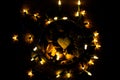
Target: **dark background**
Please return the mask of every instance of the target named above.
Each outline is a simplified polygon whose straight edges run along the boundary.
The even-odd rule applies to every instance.
[[[117,62],[119,58],[117,58],[116,54],[120,53],[118,52],[113,51],[113,48],[117,47],[114,44],[114,46],[112,45],[116,42],[113,41],[113,37],[115,33],[114,28],[116,28],[118,25],[116,18],[117,17],[116,14],[118,10],[115,8],[117,8],[115,4],[116,2],[111,1],[97,0],[84,0],[85,5],[85,9],[88,10],[90,17],[94,23],[98,26],[101,32],[100,34],[102,37],[102,42],[101,40],[102,45],[102,49],[100,55],[100,59],[96,66],[94,71],[95,77],[96,80],[108,80],[110,79],[117,80],[116,74],[117,76],[118,74],[118,64]],[[1,23],[2,27],[0,30],[0,36],[1,36],[0,40],[1,54],[3,54],[2,56],[2,60],[1,60],[3,65],[0,66],[3,66],[3,74],[5,74],[6,75],[2,78],[8,78],[9,75],[11,75],[12,79],[14,78],[18,78],[14,80],[16,80],[20,79],[21,76],[19,76],[22,72],[22,70],[24,70],[24,59],[21,58],[23,55],[22,51],[23,49],[26,53],[30,51],[25,51],[28,48],[26,47],[22,47],[23,43],[21,44],[22,43],[16,44],[21,46],[17,46],[12,43],[11,38],[11,34],[18,31],[19,32],[20,27],[18,24],[19,18],[18,20],[19,13],[18,15],[19,9],[20,9],[22,4],[25,2],[36,7],[31,7],[34,9],[40,8],[43,6],[42,8],[46,8],[45,9],[49,6],[51,6],[50,3],[51,0],[41,0],[41,1],[44,4],[40,5],[39,4],[40,1],[37,0],[34,0],[31,4],[32,0],[17,0],[13,2],[9,1],[5,2],[5,6],[1,6],[4,7],[3,11],[2,13],[6,16],[3,16],[1,15],[3,23],[2,24]],[[73,1],[71,0],[64,0],[67,1]],[[15,54],[18,53],[18,55]],[[46,6],[47,5],[48,3],[48,6]],[[52,0],[54,1],[56,0]],[[45,3],[46,5],[44,5]],[[43,10],[44,13],[44,9]],[[23,68],[21,68],[22,66]],[[23,65],[20,65],[21,64]]]

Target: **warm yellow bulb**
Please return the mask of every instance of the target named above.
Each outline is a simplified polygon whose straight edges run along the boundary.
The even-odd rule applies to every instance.
[[[90,65],[94,65],[94,64],[93,60],[89,60],[88,64]]]
[[[95,44],[95,49],[100,49],[101,45],[99,44]]]
[[[98,41],[99,40],[95,37],[94,36],[93,43],[97,43]]]
[[[14,41],[18,41],[18,35],[16,34],[15,35],[14,34],[12,38],[13,40]]]
[[[68,17],[64,17],[61,19],[66,20],[68,19]]]
[[[94,59],[98,59],[98,56],[94,55],[93,58]]]
[[[41,65],[42,65],[46,62],[45,59],[41,58],[41,62],[40,60]]]
[[[66,72],[66,77],[69,78],[73,75],[69,72],[67,74]]]
[[[86,14],[85,10],[84,10],[80,12],[83,16]]]
[[[87,50],[88,45],[86,43],[84,46],[85,51],[86,50]]]
[[[78,5],[82,5],[81,4],[80,0],[78,0]]]
[[[28,14],[29,14],[28,9],[23,9],[23,13]]]
[[[62,75],[60,75],[62,71],[63,70],[57,70],[56,73],[56,78],[58,78]]]
[[[80,13],[78,10],[75,14],[75,17],[77,17],[81,14]]]
[[[61,4],[61,0],[59,0],[58,3],[59,7]]]
[[[45,24],[48,25],[54,20],[50,19],[48,20],[47,20]]]
[[[58,20],[58,17],[54,17],[54,20]]]
[[[35,75],[31,72],[33,71],[32,70],[28,71],[28,75],[29,77],[33,77]]]
[[[90,76],[92,76],[92,73],[88,71],[85,72]]]
[[[96,31],[94,33],[95,38],[96,37],[100,34]]]

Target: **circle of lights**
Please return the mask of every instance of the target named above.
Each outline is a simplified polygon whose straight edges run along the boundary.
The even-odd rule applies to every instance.
[[[86,71],[90,68],[88,67],[95,64],[94,63],[95,59],[98,59],[98,57],[94,55],[99,47],[97,47],[98,43],[97,39],[100,37],[98,37],[99,33],[98,32],[90,29],[85,28],[83,25],[80,26],[73,21],[68,19],[69,20],[65,20],[59,19],[61,20],[56,20],[47,25],[44,29],[43,34],[40,39],[38,44],[34,47],[31,56],[31,61],[35,62],[35,64],[38,65],[33,68],[36,70],[44,73],[45,72],[46,74],[48,70],[50,72],[49,76],[55,72],[53,71],[64,70],[65,72],[64,71],[64,75],[67,69],[68,71],[69,72],[74,71],[74,68],[78,69],[79,73],[85,72],[89,74],[87,75],[91,75],[92,74],[88,71]],[[56,77],[58,76],[56,73]],[[62,73],[63,71],[61,72]]]
[[[71,76],[72,73],[76,74],[77,73],[81,74],[81,73],[85,72],[89,75],[93,75],[89,72],[89,66],[94,65],[94,61],[99,58],[96,55],[97,52],[101,46],[100,44],[99,37],[99,32],[91,27],[89,20],[85,20],[85,10],[81,10],[80,7],[81,2],[78,0],[78,10],[75,15],[75,18],[73,19],[69,19],[69,17],[56,17],[56,16],[52,19],[47,17],[47,19],[43,20],[41,20],[41,16],[38,14],[40,13],[30,14],[28,9],[24,9],[22,10],[23,14],[32,16],[35,22],[36,21],[38,20],[43,21],[42,24],[45,27],[41,27],[43,28],[43,31],[38,43],[33,48],[33,50],[31,54],[31,61],[34,66],[32,66],[32,68],[40,73],[42,73],[49,77],[54,78],[53,80],[56,80],[56,78],[62,79],[63,80],[63,78],[71,78],[72,74]],[[58,0],[58,5],[61,6],[61,0]],[[16,40],[16,37],[12,39]],[[32,73],[28,74],[31,75],[32,75]]]

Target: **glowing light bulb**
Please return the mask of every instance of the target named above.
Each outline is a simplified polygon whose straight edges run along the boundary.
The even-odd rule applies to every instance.
[[[58,3],[59,7],[61,4],[61,0],[59,0]]]
[[[28,9],[23,9],[23,13],[28,14],[29,14]]]
[[[80,12],[83,16],[86,14],[85,10],[84,10]]]
[[[54,20],[58,20],[58,17],[54,17]]]
[[[32,70],[28,71],[28,75],[29,77],[33,77],[35,75],[31,72],[33,71]]]
[[[99,58],[95,55],[94,54],[93,59],[97,59]]]
[[[42,65],[46,62],[45,59],[41,58],[41,61],[40,62]]]
[[[14,42],[15,40],[15,42],[18,41],[18,35],[16,34],[14,34],[12,38]]]
[[[87,50],[88,45],[86,43],[84,46],[85,51],[86,50]]]
[[[64,17],[61,19],[66,20],[68,19],[68,17]]]
[[[67,74],[66,72],[66,77],[69,78],[73,75],[69,72]]]
[[[92,76],[92,73],[88,71],[84,71],[90,76]]]
[[[93,33],[95,37],[96,37],[100,34],[96,31]]]
[[[37,47],[35,47],[34,46],[33,51],[36,51],[37,49]]]
[[[88,63],[90,65],[94,65],[94,64],[93,60],[90,59]]]
[[[82,5],[81,4],[80,0],[78,0],[78,5]]]
[[[62,75],[60,75],[62,71],[63,70],[60,70],[56,71],[56,78],[58,78]]]

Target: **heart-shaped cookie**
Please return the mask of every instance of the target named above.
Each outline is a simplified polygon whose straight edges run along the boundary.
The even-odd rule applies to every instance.
[[[68,47],[71,42],[69,38],[65,37],[66,38],[58,38],[58,40],[57,41],[60,46],[64,49],[66,49]]]

